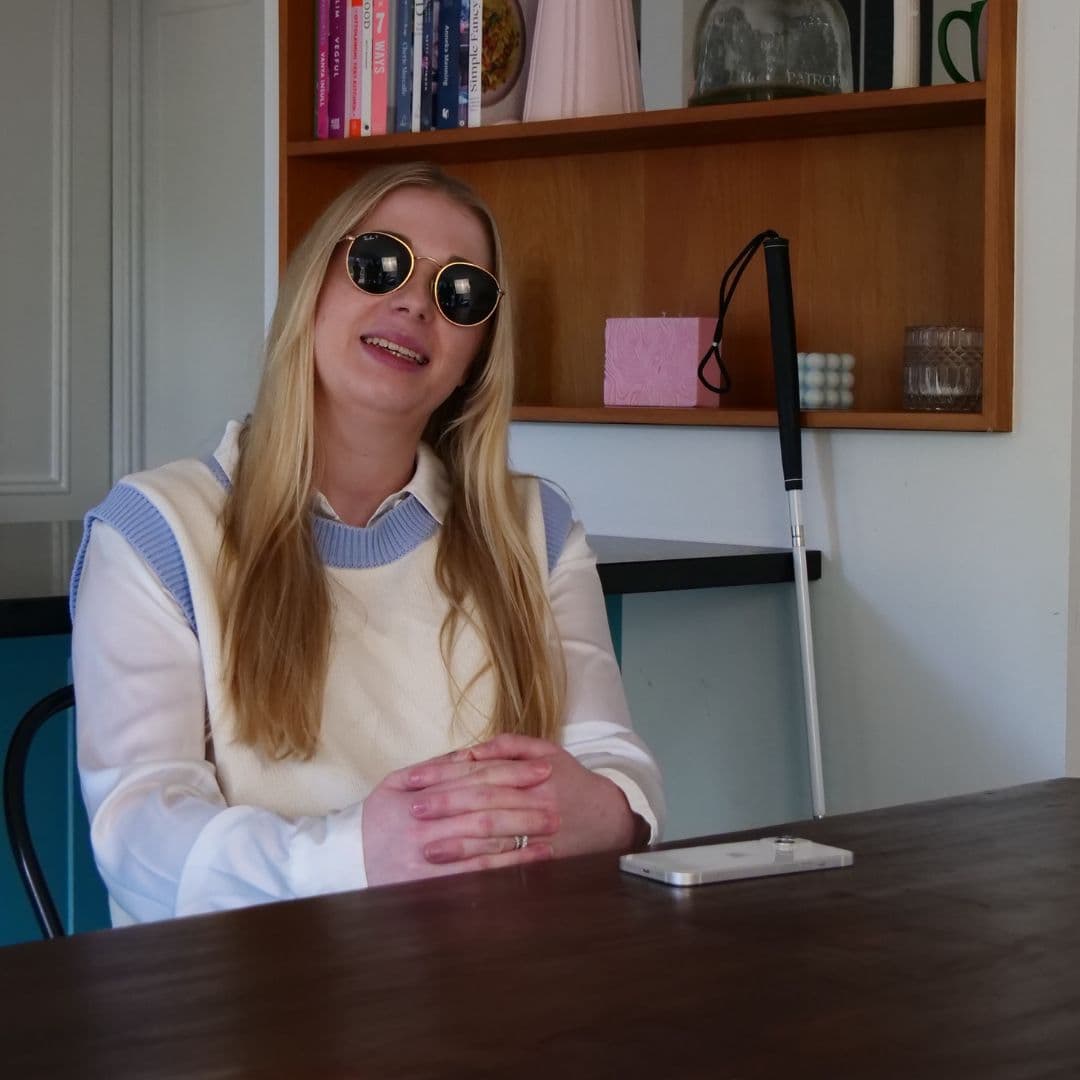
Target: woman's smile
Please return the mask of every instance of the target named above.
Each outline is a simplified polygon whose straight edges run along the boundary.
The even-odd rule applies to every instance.
[[[366,348],[379,362],[400,370],[414,371],[427,366],[431,359],[418,348],[410,345],[401,340],[379,335],[366,334],[361,336],[361,342]]]

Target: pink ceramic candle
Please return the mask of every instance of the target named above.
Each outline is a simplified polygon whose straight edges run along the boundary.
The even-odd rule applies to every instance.
[[[613,318],[607,320],[605,330],[604,405],[612,406],[717,407],[720,396],[701,385],[697,375],[698,364],[710,347],[715,326],[715,318]]]

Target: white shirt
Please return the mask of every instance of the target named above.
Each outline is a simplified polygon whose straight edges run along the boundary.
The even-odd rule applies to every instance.
[[[78,692],[78,761],[99,870],[114,901],[114,922],[147,921],[366,886],[361,829],[362,803],[325,816],[291,820],[255,806],[228,806],[206,756],[204,737],[205,691],[198,643],[180,610],[126,540],[101,521],[91,533],[84,562],[73,631],[73,661]],[[549,601],[564,648],[567,682],[563,746],[587,767],[614,780],[657,839],[664,810],[659,772],[648,750],[632,730],[591,551],[581,524],[574,522],[549,581]],[[409,485],[383,502],[372,521],[410,492],[427,505],[438,502],[419,480],[419,469]]]

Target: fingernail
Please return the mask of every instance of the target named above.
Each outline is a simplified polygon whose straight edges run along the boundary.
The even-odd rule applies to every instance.
[[[430,846],[424,849],[424,855],[428,862],[438,863],[450,861],[449,854],[437,846]]]
[[[419,787],[424,786],[423,774],[419,772],[415,772],[408,775],[407,782],[409,786]]]
[[[414,816],[424,816],[429,812],[430,808],[429,802],[425,800],[418,800],[411,805],[411,811]]]

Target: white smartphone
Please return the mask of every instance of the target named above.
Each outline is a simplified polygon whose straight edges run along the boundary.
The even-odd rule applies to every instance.
[[[789,836],[770,836],[759,839],[636,853],[621,856],[619,863],[621,870],[671,885],[690,886],[717,882],[850,866],[855,859],[851,851]]]

